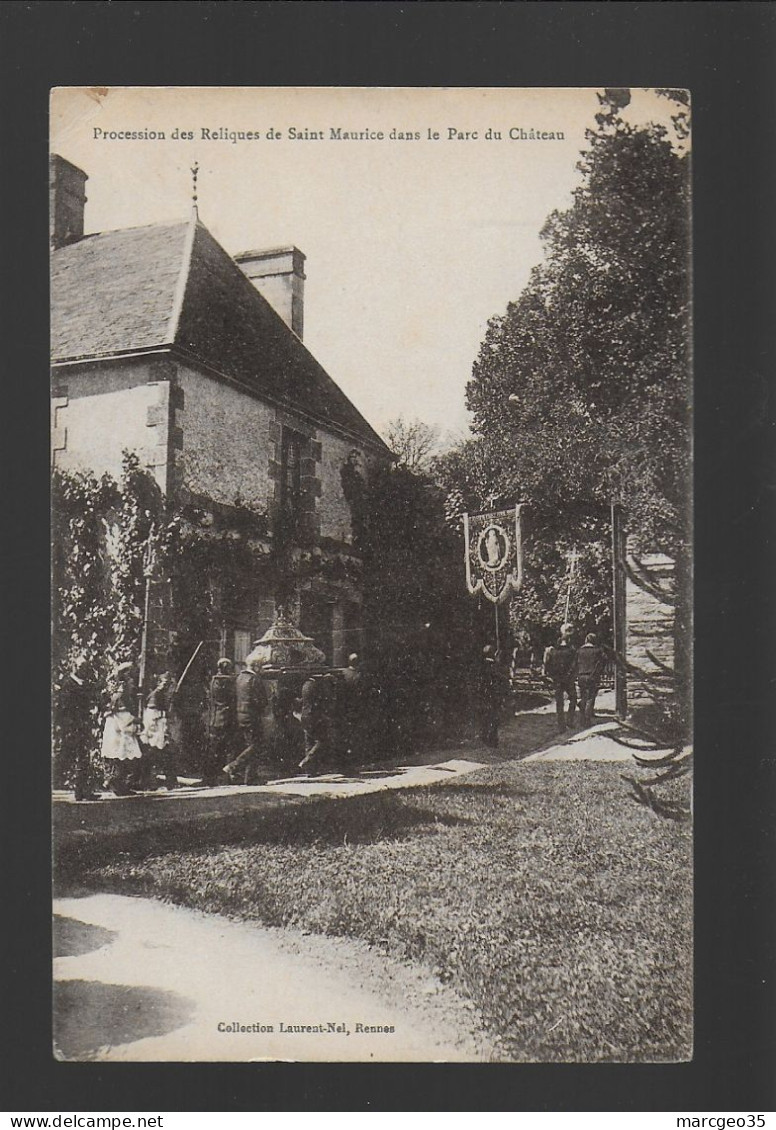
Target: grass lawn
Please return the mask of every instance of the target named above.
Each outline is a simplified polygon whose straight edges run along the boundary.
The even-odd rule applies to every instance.
[[[619,763],[512,763],[489,768],[450,784],[343,799],[320,799],[268,814],[233,846],[182,847],[93,867],[85,877],[90,886],[160,897],[195,908],[274,925],[294,925],[314,932],[357,937],[397,955],[423,961],[479,1007],[506,1060],[561,1061],[674,1061],[691,1057],[691,842],[688,777],[660,787],[673,818],[663,818],[633,799]],[[626,776],[648,780],[650,775],[627,767]]]

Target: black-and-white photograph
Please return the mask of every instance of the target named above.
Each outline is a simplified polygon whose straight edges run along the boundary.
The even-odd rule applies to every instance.
[[[50,98],[54,1057],[63,1061],[136,1062],[677,1063],[693,1058],[691,351],[690,93],[675,88],[57,87]]]

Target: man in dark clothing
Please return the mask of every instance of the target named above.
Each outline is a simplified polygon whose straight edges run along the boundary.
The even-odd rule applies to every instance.
[[[282,767],[290,764],[297,765],[300,757],[304,752],[304,735],[302,727],[294,712],[297,707],[298,697],[293,682],[281,676],[278,680],[274,693],[271,697],[271,706],[269,726],[266,736],[266,744],[272,763]]]
[[[590,727],[593,723],[595,700],[600,684],[601,674],[605,658],[603,650],[597,645],[597,638],[593,632],[586,635],[585,644],[578,650],[576,668],[579,691],[580,710],[583,725]]]
[[[235,687],[237,721],[241,739],[247,744],[242,752],[232,761],[223,766],[223,770],[229,778],[231,783],[237,783],[237,774],[242,773],[244,784],[264,783],[270,778],[269,769],[265,766],[261,775],[263,779],[259,781],[259,765],[264,748],[263,716],[268,704],[268,695],[260,676],[254,668],[248,665],[237,677]]]
[[[361,683],[363,675],[360,658],[357,653],[351,653],[348,658],[348,665],[342,677],[346,685],[355,687]]]
[[[358,654],[353,652],[348,659],[348,666],[342,675],[341,706],[342,746],[348,755],[358,755],[363,757],[366,740],[367,684]]]
[[[305,756],[299,764],[299,768],[305,768],[315,759],[321,760],[328,750],[330,739],[330,719],[333,703],[333,676],[327,675],[309,677],[303,685],[301,695],[302,704],[301,721],[305,735]]]
[[[575,683],[577,651],[570,641],[570,634],[564,632],[555,645],[549,647],[545,650],[543,665],[543,675],[551,680],[555,697],[558,728],[560,732],[565,731],[567,724],[571,727],[574,723],[577,701],[577,696]],[[568,718],[564,717],[565,696],[568,696]]]
[[[209,786],[218,784],[222,766],[228,760],[236,738],[237,725],[235,681],[232,662],[227,658],[220,658],[217,665],[217,674],[211,679],[209,698],[209,743],[203,783]]]
[[[498,748],[498,730],[501,711],[509,688],[508,677],[502,669],[497,657],[495,648],[488,644],[483,650],[478,679],[479,734],[482,742],[491,748]]]
[[[102,799],[90,789],[91,756],[95,741],[93,730],[93,715],[96,703],[96,690],[91,680],[87,660],[82,656],[76,660],[59,689],[58,702],[62,750],[66,764],[66,773],[71,777],[76,801],[90,801]]]

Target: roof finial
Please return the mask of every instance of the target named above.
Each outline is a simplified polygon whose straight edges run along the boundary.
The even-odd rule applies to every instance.
[[[195,161],[194,165],[191,167],[192,179],[192,193],[193,207],[195,214],[198,214],[197,201],[198,201],[197,182],[199,167],[198,162]]]

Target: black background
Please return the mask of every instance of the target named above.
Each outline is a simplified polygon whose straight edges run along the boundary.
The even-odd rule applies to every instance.
[[[4,677],[2,792],[6,805],[4,1010],[6,1110],[81,1111],[412,1111],[751,1111],[774,1110],[774,760],[776,721],[774,509],[776,438],[774,343],[776,196],[774,125],[776,7],[755,3],[389,3],[5,3],[0,7],[2,292],[4,502],[7,506],[3,591],[10,611],[2,638],[10,675]],[[694,1062],[682,1065],[124,1065],[55,1063],[50,1052],[48,461],[47,124],[49,88],[56,85],[674,86],[690,88],[693,100],[696,483],[696,1041]]]

